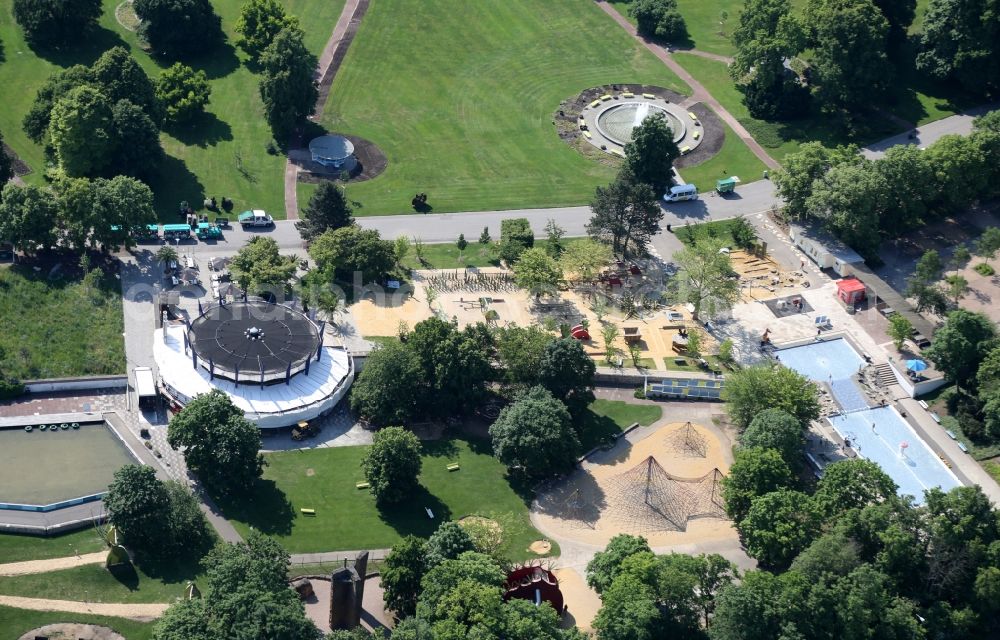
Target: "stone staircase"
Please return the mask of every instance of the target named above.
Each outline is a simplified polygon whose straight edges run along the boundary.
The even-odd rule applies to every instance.
[[[897,379],[888,363],[883,363],[876,366],[875,371],[876,382],[881,387],[886,387],[892,385],[897,384]]]

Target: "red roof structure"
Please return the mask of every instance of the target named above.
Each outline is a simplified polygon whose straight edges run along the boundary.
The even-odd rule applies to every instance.
[[[536,603],[547,602],[561,615],[563,611],[564,599],[558,584],[558,579],[552,572],[542,566],[523,566],[510,572],[505,583],[503,599],[507,601],[512,598],[523,599]]]
[[[864,283],[855,278],[846,278],[841,280],[837,284],[837,296],[844,304],[853,305],[866,299],[866,287]]]

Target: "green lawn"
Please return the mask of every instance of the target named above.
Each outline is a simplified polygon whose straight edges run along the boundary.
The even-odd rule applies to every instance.
[[[112,277],[105,278],[90,290],[77,278],[62,278],[57,275],[50,281],[48,267],[37,273],[25,266],[0,267],[0,320],[5,328],[0,334],[0,348],[3,354],[0,367],[6,374],[25,379],[86,375],[116,374],[125,372],[122,305],[119,281]],[[62,273],[73,272],[75,264],[63,265]]]
[[[678,170],[686,182],[695,184],[700,192],[708,192],[715,188],[717,180],[723,178],[735,175],[740,177],[745,184],[761,179],[764,172],[767,168],[747,146],[732,130],[729,126],[724,124],[725,136],[723,146],[717,154],[705,162],[691,167],[685,167]]]
[[[232,197],[236,209],[264,208],[277,219],[284,218],[283,191],[284,157],[266,154],[265,147],[270,137],[257,88],[258,78],[245,65],[245,55],[228,44],[187,63],[204,70],[210,79],[212,94],[207,116],[189,128],[164,133],[162,139],[168,158],[152,183],[158,212],[162,220],[174,221],[179,201],[183,200],[199,205],[205,196]],[[6,91],[0,114],[0,128],[7,142],[34,170],[28,181],[43,184],[44,160],[41,147],[28,140],[19,126],[43,80],[59,69],[77,63],[88,64],[113,45],[126,45],[152,78],[173,61],[152,57],[140,49],[136,36],[117,23],[113,13],[120,0],[105,0],[100,29],[76,49],[38,55],[27,46],[11,15],[12,0],[0,0],[0,39],[3,43],[4,58],[0,68],[0,86],[17,87],[17,91]],[[286,0],[283,4],[290,13],[299,15],[309,49],[318,54],[328,38],[345,0]],[[231,43],[235,41],[234,27],[243,0],[213,0]],[[245,175],[237,169],[241,162]]]
[[[355,484],[364,480],[359,463],[368,447],[338,447],[268,454],[264,475],[251,499],[222,506],[226,515],[244,536],[252,527],[274,537],[293,553],[382,548],[390,547],[407,534],[429,536],[441,522],[470,515],[512,514],[519,524],[506,550],[512,558],[528,558],[527,545],[542,537],[529,523],[526,503],[509,484],[504,466],[494,459],[487,441],[456,440],[425,442],[420,492],[400,505],[379,511],[369,491],[356,489]],[[460,463],[461,471],[449,472],[445,467],[452,462]],[[300,508],[315,508],[316,516],[302,515]],[[430,520],[424,511],[425,506],[432,509],[436,519]]]
[[[153,623],[142,623],[126,619],[92,615],[24,610],[0,605],[0,627],[3,631],[5,638],[17,638],[21,635],[31,630],[44,625],[62,622],[75,622],[102,625],[113,629],[122,635],[128,640],[148,640],[152,637]]]
[[[376,179],[347,186],[351,198],[362,203],[359,215],[409,213],[412,194],[425,191],[436,212],[582,204],[591,197],[594,187],[611,181],[613,169],[588,159],[558,138],[551,118],[562,100],[572,98],[584,89],[606,83],[643,82],[689,93],[689,89],[655,57],[611,24],[597,5],[577,0],[470,2],[463,0],[380,0],[371,4],[333,87],[324,125],[332,130],[357,134],[378,144],[388,157],[387,171]]]
[[[690,246],[706,238],[711,238],[722,241],[725,246],[732,247],[736,244],[731,232],[736,223],[736,219],[717,221],[693,224],[677,225],[673,230],[677,238],[683,243]]]
[[[636,404],[615,400],[597,399],[590,406],[583,419],[581,444],[583,451],[587,451],[601,443],[607,441],[634,423],[638,423],[643,426],[647,426],[662,418],[662,408],[656,405],[646,404]]]
[[[150,577],[140,568],[117,568],[112,571],[99,564],[37,574],[8,577],[0,577],[0,594],[30,597],[43,597],[66,600],[86,600],[90,602],[115,603],[171,603],[176,599],[182,597],[188,580],[198,581],[201,577],[197,570],[184,567],[172,567],[169,576]]]
[[[467,267],[484,267],[499,266],[499,260],[495,254],[497,245],[495,241],[484,247],[478,242],[478,238],[467,238],[468,245],[463,253],[459,251],[455,243],[441,243],[425,244],[423,249],[425,264],[419,261],[412,246],[410,252],[403,261],[403,267],[407,269],[461,269]],[[582,240],[582,238],[562,238],[563,247]],[[535,241],[534,247],[545,248],[549,242],[543,238]]]
[[[40,560],[86,554],[102,550],[106,546],[94,529],[89,527],[79,531],[51,537],[45,537],[11,534],[0,534],[0,562],[6,563],[33,560]]]

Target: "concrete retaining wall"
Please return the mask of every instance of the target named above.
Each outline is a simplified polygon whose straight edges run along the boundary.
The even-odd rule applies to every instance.
[[[89,390],[119,388],[124,388],[128,386],[128,375],[115,375],[113,376],[101,376],[77,377],[23,381],[27,391],[33,393],[38,393],[79,390]]]

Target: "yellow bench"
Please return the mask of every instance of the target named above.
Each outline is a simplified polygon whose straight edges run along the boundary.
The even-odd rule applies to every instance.
[[[626,157],[624,152],[621,150],[616,148],[612,148],[614,149],[611,149],[611,153],[617,155],[621,157]]]
[[[622,95],[623,98],[633,98],[634,96],[635,95],[631,92],[623,92]]]
[[[600,96],[599,100],[602,101],[607,101],[612,99],[612,96],[609,94],[605,94],[601,96]]]
[[[314,515],[316,514],[315,509],[309,508],[301,508],[300,510],[302,514],[309,515]]]
[[[642,93],[643,97],[647,99],[654,99],[657,97],[653,94],[649,93]]]
[[[584,136],[588,139],[592,139],[592,135],[590,131],[583,131]]]
[[[594,101],[588,106],[592,107],[595,107],[599,105],[601,101],[599,99]]]
[[[697,115],[692,112],[688,112],[689,117],[694,121],[697,121],[698,119]]]
[[[701,136],[701,132],[699,131],[694,131],[693,134],[693,139],[696,140],[700,139]]]
[[[366,489],[370,487],[369,483],[367,482],[360,482],[356,483],[356,488],[359,489]]]
[[[456,471],[460,469],[460,465],[457,463],[451,463],[453,464],[448,464],[446,468],[450,472]]]
[[[680,149],[681,155],[685,155],[691,151],[691,147],[689,146],[685,146]]]

